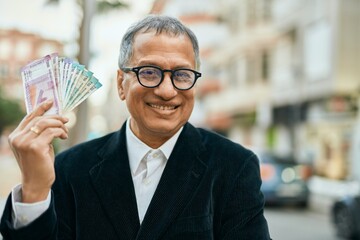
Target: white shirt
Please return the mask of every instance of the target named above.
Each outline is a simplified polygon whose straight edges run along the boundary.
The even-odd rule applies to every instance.
[[[135,136],[130,127],[131,118],[129,118],[126,124],[126,136],[127,146],[130,168],[133,180],[136,197],[140,223],[141,223],[156,189],[169,157],[183,128],[182,128],[158,149],[159,151],[152,149]],[[14,228],[20,228],[32,222],[48,209],[51,199],[51,195],[49,191],[47,199],[43,201],[29,204],[30,203],[21,203],[21,185],[18,185],[12,189],[12,200],[13,212],[12,217]],[[148,158],[148,162],[142,161],[144,157]]]
[[[136,197],[140,222],[141,223],[159,182],[164,169],[177,140],[182,130],[182,128],[171,138],[157,149],[161,151],[156,151],[148,146],[134,135],[130,128],[130,123],[131,119],[128,119],[126,129],[126,135],[128,154],[130,166]],[[148,160],[148,166],[145,166],[145,162],[143,161],[144,155]]]

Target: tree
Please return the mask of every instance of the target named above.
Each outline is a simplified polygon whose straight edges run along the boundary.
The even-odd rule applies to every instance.
[[[0,91],[0,137],[6,128],[10,126],[15,125],[22,119],[25,113],[23,111],[21,106],[17,101],[6,98],[2,92],[1,88]]]
[[[79,28],[79,38],[78,40],[79,50],[77,58],[80,63],[86,66],[88,66],[90,58],[90,51],[89,44],[91,25],[91,21],[95,13],[105,13],[111,10],[116,9],[128,7],[126,3],[116,0],[76,0],[81,9],[83,14]],[[86,140],[86,135],[88,131],[88,106],[85,100],[77,109],[76,116],[77,114],[77,119],[76,124],[73,128],[71,133],[71,140],[70,144],[72,145]],[[48,0],[47,3],[52,4],[57,4],[61,0]]]

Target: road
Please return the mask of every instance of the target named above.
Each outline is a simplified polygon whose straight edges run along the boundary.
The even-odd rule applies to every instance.
[[[265,207],[265,215],[267,219],[269,226],[271,237],[275,240],[339,240],[339,238],[335,235],[333,226],[329,217],[327,214],[321,213],[316,212],[305,209],[292,208],[272,207]]]

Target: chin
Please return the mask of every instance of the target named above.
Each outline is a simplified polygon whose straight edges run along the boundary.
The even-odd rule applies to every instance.
[[[181,123],[175,124],[173,123],[175,122],[165,123],[167,122],[163,123],[160,119],[159,121],[152,123],[154,124],[149,125],[149,128],[158,133],[160,133],[166,135],[170,135],[175,133],[182,125],[179,124]]]

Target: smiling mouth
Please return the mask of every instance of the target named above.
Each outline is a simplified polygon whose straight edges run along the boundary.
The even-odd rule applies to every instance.
[[[175,106],[171,105],[172,106],[166,105],[160,105],[152,104],[148,104],[150,107],[162,110],[173,110],[177,108],[179,106]]]

